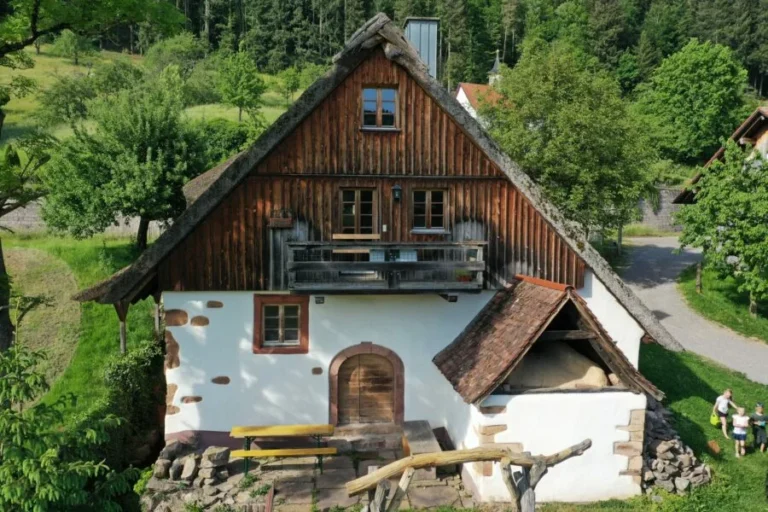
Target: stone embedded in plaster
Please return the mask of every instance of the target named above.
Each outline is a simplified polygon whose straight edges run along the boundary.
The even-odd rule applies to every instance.
[[[188,315],[185,310],[177,309],[171,309],[165,311],[165,318],[166,326],[172,327],[185,325],[188,321]]]
[[[630,457],[639,456],[642,452],[642,442],[638,441],[629,441],[625,442],[614,442],[614,454]]]
[[[313,376],[314,375],[322,375],[323,371],[324,370],[320,367],[314,367],[311,372]]]
[[[637,471],[638,476],[643,468],[643,459],[642,455],[637,455],[629,458],[628,466],[627,471]]]
[[[476,461],[472,463],[474,468],[475,472],[485,477],[489,477],[493,475],[493,468],[494,466],[492,461]]]
[[[490,415],[495,414],[502,414],[506,413],[506,406],[481,406],[479,409],[482,414]]]
[[[197,403],[202,401],[202,397],[198,396],[185,396],[181,398],[181,402],[185,404]]]
[[[211,301],[207,301],[206,306],[208,308],[222,308],[224,304],[220,301],[210,300]]]
[[[165,369],[167,370],[176,368],[180,366],[179,349],[179,345],[170,331],[166,330],[165,333],[166,348],[165,363]]]
[[[173,405],[173,399],[178,388],[177,384],[167,384],[166,403],[166,415],[172,415],[176,414],[180,411],[179,407]]]
[[[218,376],[211,379],[211,383],[222,385],[226,385],[230,383],[231,381],[229,377],[227,376]]]
[[[488,425],[476,426],[476,431],[479,435],[484,436],[492,436],[496,434],[507,430],[507,425],[503,424],[497,425]]]
[[[200,327],[209,325],[209,321],[208,317],[200,315],[199,315],[192,318],[190,323],[192,326],[196,326]]]

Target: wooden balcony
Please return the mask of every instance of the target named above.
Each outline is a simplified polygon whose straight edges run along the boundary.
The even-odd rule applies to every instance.
[[[288,242],[288,259],[287,264],[288,288],[294,291],[317,292],[363,292],[384,293],[480,291],[483,287],[483,276],[486,266],[484,259],[485,242],[445,243],[422,243],[298,242]]]

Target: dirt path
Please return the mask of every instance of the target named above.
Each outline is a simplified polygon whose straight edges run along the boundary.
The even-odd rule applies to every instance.
[[[745,373],[749,379],[768,385],[768,344],[747,338],[700,316],[688,307],[678,290],[676,280],[682,271],[700,259],[700,252],[689,249],[678,255],[673,252],[679,245],[676,237],[634,238],[626,241],[633,246],[628,267],[621,274],[626,282],[669,331],[686,349],[704,356],[737,371]]]
[[[28,248],[5,248],[6,262],[15,295],[22,295],[26,297],[25,302],[29,303],[29,298],[37,304],[22,317],[18,332],[20,341],[35,350],[42,350],[48,357],[42,364],[42,369],[51,386],[55,380],[68,366],[77,345],[80,322],[80,305],[70,298],[77,290],[77,284],[73,274],[65,262],[44,251]],[[22,311],[26,308],[22,304]]]

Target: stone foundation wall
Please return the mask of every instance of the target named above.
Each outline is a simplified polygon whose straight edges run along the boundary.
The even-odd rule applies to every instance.
[[[24,208],[21,208],[3,217],[0,225],[15,232],[29,233],[30,232],[44,232],[48,230],[46,225],[42,218],[39,203],[33,203]],[[135,236],[138,230],[139,218],[132,218],[124,221],[119,221],[118,225],[110,226],[105,232],[105,234],[120,237],[126,237]],[[148,233],[150,239],[157,238],[162,232],[164,228],[159,222],[151,222]]]
[[[642,217],[638,224],[663,231],[682,231],[682,226],[676,223],[673,217],[674,213],[683,205],[673,204],[673,200],[680,192],[680,188],[670,188],[662,187],[658,189],[660,197],[659,210],[655,211],[652,204],[645,200],[640,200],[638,204]]]

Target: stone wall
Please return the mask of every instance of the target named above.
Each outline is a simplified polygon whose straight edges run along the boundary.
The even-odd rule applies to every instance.
[[[47,227],[41,216],[40,207],[39,203],[33,203],[24,208],[21,208],[3,217],[0,226],[6,227],[17,233],[26,233],[45,232]],[[122,221],[117,225],[110,226],[105,232],[106,234],[121,237],[135,237],[138,228],[139,218],[132,218],[124,222]],[[150,239],[157,238],[163,230],[162,224],[153,221],[150,225],[148,234]]]
[[[673,204],[672,202],[676,196],[680,193],[680,188],[659,187],[659,191],[660,197],[659,210],[655,212],[652,204],[645,200],[640,200],[638,206],[642,214],[642,219],[638,224],[662,231],[680,231],[682,227],[674,222],[673,215],[682,205]]]

